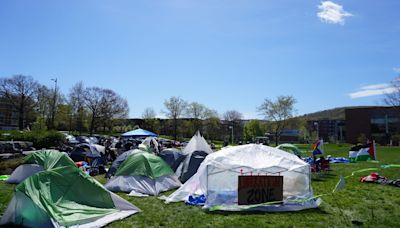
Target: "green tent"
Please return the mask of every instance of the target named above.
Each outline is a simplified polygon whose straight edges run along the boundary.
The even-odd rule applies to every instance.
[[[155,179],[162,176],[170,175],[175,174],[166,162],[159,157],[153,154],[144,152],[145,153],[139,153],[128,157],[121,165],[117,171],[115,175],[118,176],[131,176],[140,175],[148,177],[152,179]]]
[[[73,161],[66,153],[60,152],[56,150],[40,150],[26,156],[24,159],[24,163],[27,164],[36,164],[40,165],[46,170],[48,170],[54,168],[65,166],[75,166],[75,164]]]
[[[302,153],[297,146],[293,145],[294,144],[284,143],[286,144],[281,144],[278,146],[276,148],[298,156],[302,157]]]
[[[67,166],[70,167],[75,167],[75,164],[66,153],[60,152],[56,150],[39,150],[27,155],[24,159],[23,164],[18,167],[14,171],[11,175],[7,182],[8,183],[16,184],[20,183],[24,180],[30,176],[34,174],[45,170],[49,170],[54,168]]]
[[[75,167],[64,166],[46,171],[39,172],[31,176],[20,184],[16,186],[15,194],[1,220],[0,225],[13,224],[31,227],[52,227],[82,225],[89,227],[96,227],[103,226],[115,220],[124,218],[140,211],[140,210],[128,202],[113,193],[108,191],[99,183],[94,179]]]
[[[131,192],[133,196],[135,194],[157,195],[161,192],[179,187],[181,184],[168,164],[161,158],[153,154],[145,152],[141,152],[139,153],[131,154],[126,159],[119,167],[115,174],[115,176],[110,179],[105,186],[109,190],[117,192]]]

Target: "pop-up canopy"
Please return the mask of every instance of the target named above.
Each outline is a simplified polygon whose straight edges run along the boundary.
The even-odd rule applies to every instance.
[[[140,129],[133,130],[122,134],[123,137],[157,137],[157,134],[154,133],[143,129],[138,128]]]

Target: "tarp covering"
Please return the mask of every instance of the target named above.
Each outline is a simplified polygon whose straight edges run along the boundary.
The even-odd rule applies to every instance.
[[[48,227],[52,222],[54,226],[69,226],[94,223],[88,226],[102,226],[112,221],[126,217],[139,211],[139,209],[116,195],[108,191],[98,182],[75,167],[62,167],[38,173],[30,177],[16,187],[16,192],[3,217],[0,224],[13,224],[36,227]],[[18,205],[25,205],[22,207]]]
[[[67,154],[60,152],[56,150],[42,150],[34,152],[28,155],[24,158],[24,163],[27,164],[37,164],[43,167],[45,171],[54,168],[65,166],[71,166],[75,167],[75,164]]]
[[[119,168],[115,174],[117,176],[144,176],[153,179],[163,176],[175,174],[172,170],[164,160],[157,156],[146,152],[141,152],[143,153],[139,153],[131,155],[121,164]]]
[[[292,201],[313,198],[313,192],[311,187],[310,166],[296,156],[278,149],[262,145],[248,144],[250,145],[237,146],[225,149],[208,155],[203,162],[195,175],[191,177],[188,181],[166,199],[166,202],[186,201],[190,195],[200,195],[205,194],[207,198],[205,206],[207,208],[215,206],[224,205],[223,209],[230,210],[247,210],[248,208],[237,204],[238,200],[238,177],[243,171],[243,175],[255,175],[262,174],[277,175],[278,172],[283,178],[283,197],[284,203],[279,205],[270,205],[257,208],[257,210],[272,211],[291,211],[317,207],[321,201],[313,200],[297,203]]]
[[[138,129],[123,133],[122,136],[125,137],[157,137],[157,134],[154,133],[143,129],[138,128],[140,129]]]

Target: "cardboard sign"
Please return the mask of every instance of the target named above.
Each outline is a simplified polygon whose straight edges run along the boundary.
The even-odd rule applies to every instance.
[[[283,200],[283,176],[239,176],[238,183],[238,205],[248,205],[264,203],[268,202],[281,201]]]

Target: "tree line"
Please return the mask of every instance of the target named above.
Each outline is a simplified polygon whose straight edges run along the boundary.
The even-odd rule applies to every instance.
[[[96,132],[122,132],[130,130],[136,127],[146,128],[159,134],[162,133],[173,136],[174,139],[191,136],[195,131],[200,130],[207,138],[212,139],[237,141],[241,140],[250,141],[259,136],[264,136],[267,131],[273,133],[277,145],[282,131],[289,126],[299,126],[297,122],[293,124],[294,106],[297,100],[291,96],[279,96],[276,100],[266,99],[257,109],[258,113],[267,121],[261,122],[257,120],[243,122],[243,114],[236,110],[228,110],[221,115],[215,110],[209,108],[203,104],[195,101],[190,102],[175,96],[169,98],[164,101],[164,109],[160,112],[168,118],[163,120],[156,118],[157,112],[151,107],[146,108],[142,114],[142,122],[137,126],[128,119],[129,107],[127,100],[111,89],[96,87],[87,87],[81,82],[76,83],[67,94],[62,94],[58,87],[56,79],[54,79],[55,84],[53,88],[40,84],[33,77],[24,75],[16,75],[0,79],[0,98],[9,104],[18,115],[18,128],[22,130],[27,128],[42,130],[62,130],[75,131],[80,133],[85,132],[92,134]]]

